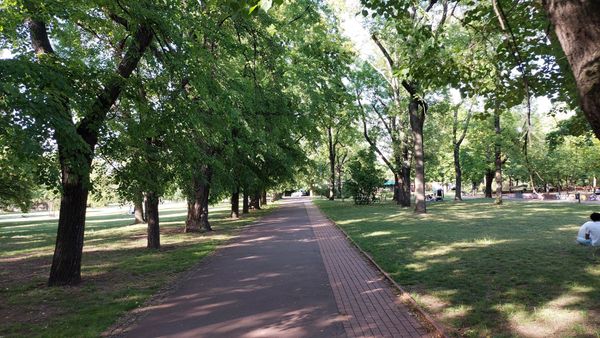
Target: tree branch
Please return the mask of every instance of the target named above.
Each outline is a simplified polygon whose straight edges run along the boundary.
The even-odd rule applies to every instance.
[[[141,24],[134,34],[133,42],[127,50],[116,70],[116,77],[111,78],[97,97],[91,108],[91,112],[82,119],[77,129],[78,134],[90,145],[94,147],[97,142],[99,129],[108,112],[119,96],[124,85],[124,79],[129,78],[131,74],[137,66],[142,56],[152,40],[153,36],[151,27],[145,24]]]
[[[377,146],[375,142],[369,137],[367,127],[365,115],[365,111],[359,96],[357,96],[357,101],[360,108],[362,112],[363,132],[365,139],[374,150],[378,153],[381,158],[391,171],[395,174],[395,168],[380,150]],[[358,95],[358,91],[357,89],[357,93]]]
[[[393,72],[394,65],[394,62],[386,48],[385,48],[375,34],[372,34],[371,37],[372,39],[384,55],[389,65]]]
[[[30,33],[30,36],[33,48],[36,54],[54,54],[54,51],[50,43],[46,27],[45,22],[33,19],[28,19],[28,25]]]
[[[301,13],[286,24],[286,25],[290,25],[296,21],[300,19],[308,12],[311,7],[311,5],[308,5],[302,13]]]
[[[382,122],[385,128],[390,135],[390,136],[392,139],[393,142],[394,140],[394,136],[389,126],[385,120],[382,115],[379,111],[374,104],[371,104],[374,111],[375,111]]]

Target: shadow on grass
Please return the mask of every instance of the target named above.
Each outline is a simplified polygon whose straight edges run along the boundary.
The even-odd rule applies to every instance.
[[[358,207],[349,203],[318,201],[318,206],[348,232],[350,236],[402,285],[441,320],[455,329],[455,334],[467,336],[524,336],[537,337],[560,336],[592,336],[600,333],[600,257],[594,257],[591,249],[576,245],[574,239],[579,225],[585,221],[593,207],[586,205],[508,202],[501,207],[484,200],[477,200],[460,203],[447,202],[429,205],[428,215],[416,216],[409,210],[403,210],[392,204]]]
[[[138,306],[160,288],[196,263],[233,235],[236,228],[249,223],[266,214],[269,210],[253,213],[237,220],[229,219],[227,210],[221,208],[211,211],[211,219],[215,231],[207,233],[183,233],[185,208],[161,212],[161,250],[146,250],[146,224],[130,225],[122,220],[123,214],[107,215],[86,224],[86,235],[82,265],[82,283],[76,287],[62,287],[49,288],[45,286],[51,262],[56,228],[56,223],[49,222],[41,223],[30,222],[31,227],[22,228],[23,223],[16,223],[15,227],[20,234],[15,235],[9,224],[2,224],[0,235],[0,300],[0,336],[21,336],[32,334],[47,336],[73,336],[96,337],[121,314]]]

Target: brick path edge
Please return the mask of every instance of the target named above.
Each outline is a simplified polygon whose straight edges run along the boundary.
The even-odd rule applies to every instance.
[[[343,233],[346,238],[387,280],[399,293],[399,300],[417,315],[418,319],[424,324],[432,328],[433,337],[444,338],[449,338],[446,334],[446,329],[441,324],[436,321],[425,311],[419,306],[409,293],[402,288],[387,272],[380,267],[372,257],[366,252],[349,236],[347,232],[327,215],[315,204],[315,205],[324,217]]]

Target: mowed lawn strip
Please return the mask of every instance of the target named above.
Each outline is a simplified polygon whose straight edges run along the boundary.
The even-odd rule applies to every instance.
[[[272,205],[236,220],[229,219],[228,206],[222,205],[211,209],[211,224],[215,231],[204,234],[190,234],[182,233],[187,210],[181,205],[161,211],[161,251],[146,249],[146,224],[132,225],[132,217],[123,210],[87,218],[82,270],[82,283],[75,287],[46,287],[56,232],[56,221],[21,220],[10,222],[0,220],[0,336],[83,337],[96,337],[117,320],[120,315],[141,305],[155,293],[175,280],[181,273],[196,264],[204,257],[214,251],[217,246],[234,237],[237,230],[271,211]]]
[[[577,204],[506,201],[504,205],[496,207],[491,200],[478,199],[457,203],[450,201],[428,204],[428,214],[417,216],[409,209],[403,209],[391,203],[368,206],[356,206],[351,202],[315,200],[320,209],[346,231],[353,240],[372,257],[429,312],[450,329],[452,335],[473,337],[486,336],[502,337],[525,336],[533,337],[600,336],[600,252],[595,254],[594,249],[577,245],[575,239],[579,226],[586,221],[591,211],[600,211],[600,206]]]

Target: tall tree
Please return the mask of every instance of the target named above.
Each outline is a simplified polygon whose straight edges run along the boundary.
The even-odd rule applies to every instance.
[[[581,106],[596,136],[600,140],[600,59],[597,54],[600,49],[600,3],[593,0],[567,1],[552,0],[542,0],[543,6],[555,30],[556,35],[568,60],[575,78],[581,102]]]

